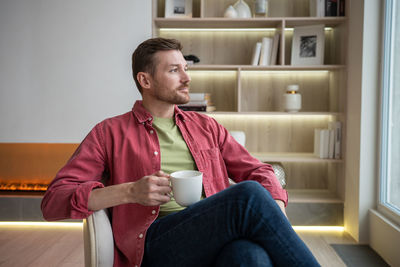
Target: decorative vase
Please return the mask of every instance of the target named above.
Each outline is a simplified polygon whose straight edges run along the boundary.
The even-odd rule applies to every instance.
[[[233,6],[237,12],[237,17],[240,18],[251,18],[251,12],[250,8],[247,3],[243,0],[238,0]]]
[[[267,17],[268,15],[268,0],[253,0],[254,2],[254,16],[257,17]]]
[[[298,112],[301,108],[301,100],[302,102],[301,94],[298,93],[299,87],[296,83],[292,85],[288,85],[287,88],[286,92],[283,96],[283,100],[284,108],[286,112]]]
[[[224,17],[229,18],[237,18],[238,16],[238,14],[235,8],[231,5],[225,10],[224,15]]]

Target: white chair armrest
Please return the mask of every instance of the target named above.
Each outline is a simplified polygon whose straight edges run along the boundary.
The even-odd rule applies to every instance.
[[[95,212],[84,220],[84,243],[85,265],[87,267],[112,267],[114,260],[114,243],[112,229],[107,208]]]

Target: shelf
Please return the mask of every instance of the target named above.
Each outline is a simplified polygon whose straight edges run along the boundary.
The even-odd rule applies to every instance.
[[[286,28],[289,27],[310,25],[323,24],[327,27],[333,27],[345,23],[348,19],[345,17],[299,17],[283,18],[279,17],[263,18],[239,19],[241,18],[234,19],[217,17],[219,18],[155,18],[154,21],[155,25],[160,28],[193,29],[218,29],[231,28],[235,29],[252,28],[258,28],[262,29],[267,28],[278,28],[284,23],[286,24]]]
[[[291,113],[287,112],[231,112],[218,111],[214,112],[199,112],[210,116],[217,115],[229,115],[236,116],[240,115],[257,116],[338,116],[342,115],[342,113],[336,112],[295,112]]]
[[[302,71],[323,71],[336,70],[345,69],[347,65],[317,65],[303,66],[281,65],[263,66],[241,65],[220,65],[197,64],[193,65],[189,65],[189,70],[234,70],[239,71],[237,70],[246,71],[293,71],[297,70]]]
[[[326,190],[308,190],[292,189],[288,189],[289,201],[291,203],[344,203],[344,201],[339,198],[335,193],[330,192]]]
[[[272,153],[254,152],[250,152],[251,155],[263,162],[305,162],[326,163],[339,163],[343,161],[342,159],[323,159],[315,157],[312,153]]]

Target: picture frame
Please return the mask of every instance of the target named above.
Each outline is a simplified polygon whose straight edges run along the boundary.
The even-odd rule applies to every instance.
[[[191,18],[192,16],[192,0],[165,0],[165,18]]]
[[[291,60],[291,65],[323,65],[324,63],[325,34],[324,29],[326,25],[313,25],[311,26],[302,26],[294,27],[292,43]]]

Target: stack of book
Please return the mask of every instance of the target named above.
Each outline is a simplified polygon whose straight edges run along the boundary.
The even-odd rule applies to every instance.
[[[310,11],[310,16],[312,17],[316,17],[337,16],[345,16],[345,0],[310,0],[310,7],[309,5]]]
[[[341,138],[342,140],[341,131],[342,127],[341,122],[337,121],[332,121],[334,122],[329,122],[328,129],[315,129],[314,136],[314,155],[317,157],[327,159],[340,159],[341,155]]]
[[[263,37],[261,42],[257,42],[254,48],[253,53],[251,65],[256,66],[258,65],[261,66],[277,65],[277,61],[280,33],[276,32],[273,38],[269,37]]]
[[[190,93],[190,100],[188,103],[177,106],[181,109],[185,111],[205,111],[209,112],[214,111],[216,110],[215,106],[212,105],[211,99],[211,95],[208,93]]]

